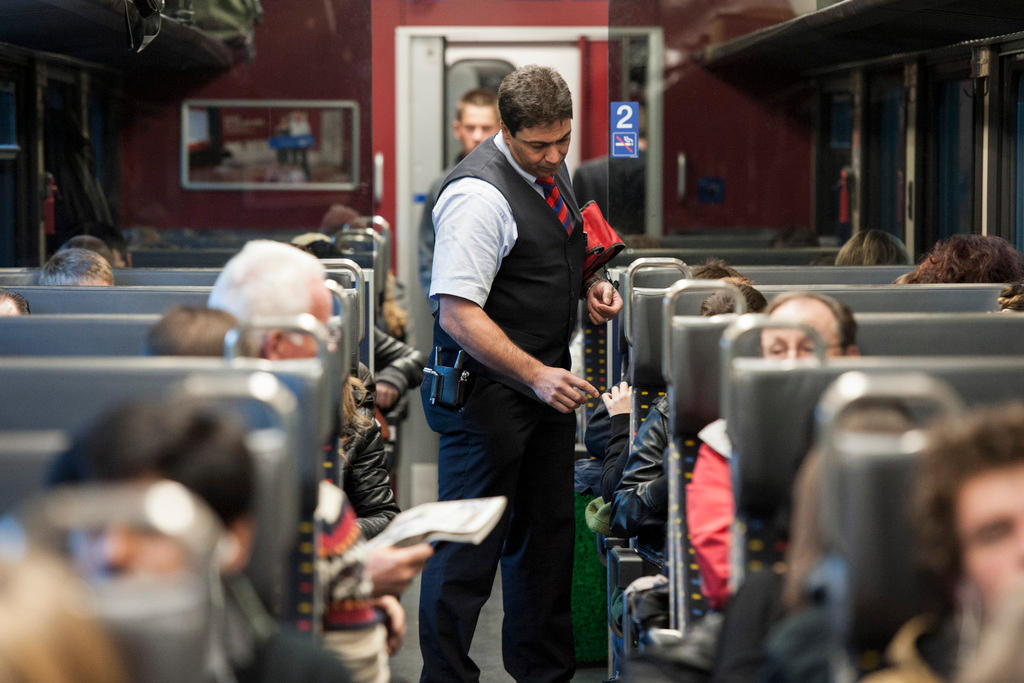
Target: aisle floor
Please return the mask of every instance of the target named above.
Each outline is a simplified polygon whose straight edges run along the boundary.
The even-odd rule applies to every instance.
[[[491,596],[482,609],[471,649],[471,656],[481,670],[481,683],[506,683],[514,680],[503,668],[501,654],[501,623],[503,614],[500,575],[496,580]],[[390,660],[393,683],[417,683],[422,663],[418,641],[418,608],[420,588],[419,576],[404,594],[401,601],[407,616],[407,633],[403,648]],[[602,663],[600,667],[579,668],[573,681],[580,683],[599,683],[607,677],[606,667]]]

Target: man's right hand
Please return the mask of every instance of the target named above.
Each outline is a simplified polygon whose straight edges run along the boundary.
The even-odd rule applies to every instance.
[[[400,595],[412,580],[423,568],[426,562],[433,553],[433,547],[425,542],[407,547],[381,546],[370,551],[364,561],[364,571],[373,584],[373,594],[377,596],[386,595]]]
[[[530,383],[530,387],[543,402],[562,413],[571,413],[586,401],[588,397],[597,397],[600,393],[588,382],[563,369],[549,366],[542,366]]]

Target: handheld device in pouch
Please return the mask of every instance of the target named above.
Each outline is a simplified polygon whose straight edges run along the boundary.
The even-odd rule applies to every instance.
[[[431,377],[431,383],[430,404],[459,410],[464,406],[470,390],[472,381],[472,374],[464,368],[465,355],[463,350],[459,349],[453,366],[442,365],[440,347],[435,346],[432,361],[432,367],[425,367],[423,371]]]

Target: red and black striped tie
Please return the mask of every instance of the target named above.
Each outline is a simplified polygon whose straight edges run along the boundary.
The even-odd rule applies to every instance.
[[[535,182],[543,188],[546,200],[567,232],[571,231],[571,226],[568,209],[560,194],[558,189],[554,182],[553,177],[538,177]]]

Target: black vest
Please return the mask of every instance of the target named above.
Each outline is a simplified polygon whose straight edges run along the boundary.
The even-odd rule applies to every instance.
[[[569,210],[573,228],[568,234],[544,198],[517,172],[491,138],[484,141],[454,169],[444,181],[443,186],[463,177],[473,177],[486,181],[498,189],[509,203],[517,228],[517,239],[512,249],[503,259],[491,287],[483,309],[516,345],[546,365],[570,369],[568,344],[575,325],[580,295],[586,242],[582,218],[573,193],[567,170],[563,164],[555,178],[556,185]],[[445,352],[442,362],[451,365],[458,346],[440,326],[439,319],[435,318],[433,342]],[[514,379],[497,373],[471,359],[467,368],[493,378],[536,399],[530,388]]]

